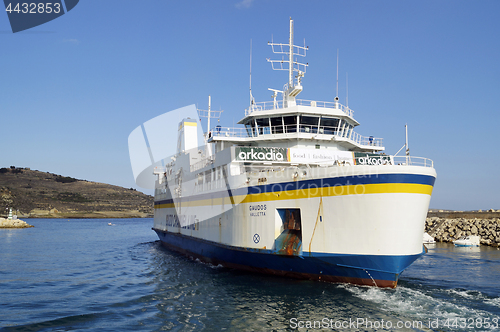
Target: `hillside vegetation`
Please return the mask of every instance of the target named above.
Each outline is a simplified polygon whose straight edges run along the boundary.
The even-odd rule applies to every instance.
[[[116,218],[153,217],[153,197],[147,195],[132,188],[128,189],[117,186],[72,178],[45,172],[11,166],[10,168],[0,168],[0,216],[6,217],[10,208],[21,217],[64,218]]]

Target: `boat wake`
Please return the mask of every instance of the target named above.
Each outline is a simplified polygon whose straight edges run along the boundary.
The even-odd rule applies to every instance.
[[[498,318],[500,313],[500,297],[491,297],[478,291],[474,291],[457,288],[453,289],[427,288],[415,285],[414,289],[412,285],[404,286],[399,285],[397,289],[391,290],[367,287],[360,287],[347,285],[343,285],[344,288],[356,297],[363,300],[374,304],[388,315],[393,315],[400,319],[411,319],[426,322],[434,321],[437,319],[444,324],[447,321],[452,323],[456,320],[469,323],[480,319],[481,321],[498,322]]]

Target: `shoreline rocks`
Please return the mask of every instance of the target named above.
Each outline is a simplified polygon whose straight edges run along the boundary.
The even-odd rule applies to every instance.
[[[0,218],[0,228],[28,228],[35,227],[31,225],[22,220],[18,219],[14,219],[10,220],[11,219]]]
[[[477,235],[481,238],[480,243],[483,245],[488,245],[498,247],[500,247],[500,218],[490,218],[486,219],[474,218],[451,218],[427,217],[425,225],[425,230],[430,236],[434,237],[437,242],[452,242],[463,236],[472,235]]]

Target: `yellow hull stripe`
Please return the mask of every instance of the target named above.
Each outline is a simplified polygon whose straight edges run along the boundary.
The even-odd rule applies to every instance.
[[[234,204],[263,202],[270,201],[277,201],[295,199],[354,195],[373,194],[405,193],[414,194],[419,194],[432,195],[433,186],[429,185],[409,183],[383,183],[381,184],[365,184],[304,189],[290,190],[232,196]],[[177,203],[185,207],[223,205],[232,205],[230,196],[221,198],[204,199],[189,201],[184,201]],[[155,209],[162,208],[171,208],[175,207],[175,203],[168,203],[155,205]]]

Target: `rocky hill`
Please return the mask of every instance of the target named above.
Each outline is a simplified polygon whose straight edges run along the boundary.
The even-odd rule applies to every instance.
[[[128,189],[117,186],[72,178],[46,172],[42,172],[25,168],[17,168],[12,166],[8,168],[0,168],[0,216],[6,217],[9,207],[21,217],[44,218],[112,218],[153,217],[153,197],[147,195],[132,188]]]

